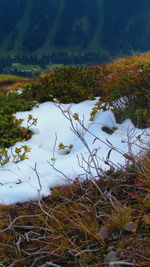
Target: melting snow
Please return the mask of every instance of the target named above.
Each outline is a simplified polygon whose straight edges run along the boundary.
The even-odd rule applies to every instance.
[[[50,194],[50,188],[56,185],[60,185],[73,180],[77,177],[80,179],[85,179],[89,178],[79,164],[78,159],[79,159],[86,169],[86,161],[89,161],[89,153],[86,147],[71,129],[71,124],[62,113],[60,109],[52,102],[45,102],[47,103],[40,104],[39,107],[34,107],[32,111],[24,112],[18,112],[15,117],[24,119],[23,126],[26,127],[28,115],[31,114],[34,118],[38,118],[37,125],[30,129],[35,133],[30,140],[23,142],[16,143],[13,149],[25,145],[29,146],[31,149],[27,159],[16,164],[13,161],[11,153],[11,149],[9,149],[10,158],[10,162],[0,168],[0,204],[11,204],[19,202],[24,202],[38,199],[38,194],[41,182],[42,188],[40,192],[40,196],[46,196]],[[141,138],[146,142],[146,133],[142,134],[143,130],[135,128],[131,121],[127,120],[120,124],[116,123],[114,115],[111,111],[100,111],[96,116],[93,122],[89,122],[90,112],[97,100],[92,101],[85,101],[78,104],[71,104],[71,110],[72,113],[78,113],[81,120],[83,119],[85,127],[87,127],[88,131],[84,131],[76,119],[73,122],[75,127],[78,127],[78,131],[82,134],[92,153],[97,153],[99,168],[106,170],[110,168],[105,162],[110,148],[108,141],[119,150],[119,152],[112,150],[109,160],[115,164],[117,169],[125,164],[127,160],[123,157],[123,153],[128,153],[129,147],[127,142],[127,136],[130,135],[132,136],[131,142],[135,144],[132,147],[133,153],[138,153],[141,149],[137,146],[140,145],[137,136],[144,134]],[[101,129],[103,126],[117,128],[112,135],[105,132]],[[66,146],[73,145],[73,148],[69,149],[59,150],[58,146],[61,142]],[[94,169],[91,169],[93,177],[97,175]],[[68,103],[65,107],[67,110],[70,106]],[[96,135],[100,140],[94,138]],[[150,133],[149,129],[146,131]],[[53,163],[55,168],[52,167]],[[35,165],[36,169],[37,173],[35,171]],[[38,178],[40,178],[40,184]]]

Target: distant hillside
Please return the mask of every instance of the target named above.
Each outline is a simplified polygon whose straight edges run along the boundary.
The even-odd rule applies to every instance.
[[[112,56],[120,54],[128,54],[135,51],[140,52],[150,50],[150,0],[60,0],[11,0],[0,0],[0,57],[5,56],[38,56],[49,55],[53,61],[58,58],[72,57],[77,58],[85,57],[89,61],[94,56],[96,61],[104,61]]]

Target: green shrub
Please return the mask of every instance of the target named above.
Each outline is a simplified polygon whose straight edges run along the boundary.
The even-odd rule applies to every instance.
[[[1,140],[0,144],[0,148],[9,147],[13,145],[17,142],[29,139],[32,135],[32,132],[29,130],[23,127],[21,127],[22,119],[17,119],[11,114],[3,114],[5,115],[0,115],[0,140]]]
[[[29,139],[32,135],[32,132],[28,129],[23,128],[25,127],[21,127],[22,120],[20,119],[16,119],[14,115],[12,115],[18,111],[24,111],[29,110],[36,104],[33,102],[25,101],[21,96],[16,93],[10,93],[7,95],[2,92],[0,92],[0,148],[8,147],[14,145],[16,142]]]
[[[113,110],[119,122],[120,122],[127,118],[130,118],[136,126],[142,128],[149,127],[150,123],[149,118],[150,120],[150,55],[145,56],[139,56],[139,59],[137,56],[129,59],[119,60],[113,63],[109,64],[105,66],[105,79],[103,79],[102,84],[104,94],[103,101],[104,101],[113,106]],[[125,104],[124,106],[123,101]]]
[[[91,113],[91,121],[101,107],[101,104],[105,102],[103,109],[105,110],[108,104],[113,106],[113,110],[119,123],[120,122],[127,118],[130,118],[136,126],[142,128],[149,127],[150,123],[150,55],[145,55],[143,56],[136,56],[128,58],[123,58],[102,66],[80,67],[73,66],[60,68],[60,69],[42,75],[36,79],[30,81],[22,81],[25,82],[21,95],[10,91],[4,88],[0,89],[0,148],[8,147],[15,143],[15,142],[30,138],[32,134],[29,130],[21,127],[21,122],[15,119],[13,115],[18,111],[22,111],[31,110],[34,105],[47,101],[53,101],[54,98],[63,103],[77,103],[89,99],[93,99],[97,96],[101,96],[101,102],[97,103]],[[8,80],[12,83],[12,77],[3,77],[1,85],[7,84]],[[15,82],[18,81],[15,76]],[[121,104],[125,101],[125,105]]]
[[[76,67],[70,66],[72,67],[64,67],[53,72],[43,75],[26,87],[23,94],[26,99],[36,100],[42,102],[53,100],[55,98],[64,103],[68,103],[72,102],[77,103],[89,99],[93,99],[97,95],[99,95],[99,90],[100,86],[99,85],[103,75],[101,67],[92,67],[86,68],[80,67]]]
[[[39,102],[52,101],[54,98],[63,103],[70,103],[72,102],[77,103],[88,99],[92,99],[96,96],[102,97],[101,101],[113,106],[113,110],[119,123],[120,122],[129,117],[137,127],[143,128],[149,126],[150,110],[150,92],[149,88],[150,84],[150,55],[145,55],[143,56],[136,56],[128,58],[123,58],[102,66],[80,67],[64,67],[49,73],[44,74],[30,84],[26,86],[23,92],[23,97],[28,100],[35,100]],[[91,119],[92,119],[100,107],[99,103],[98,106],[92,110]],[[126,104],[126,108],[121,105],[122,99]],[[121,98],[121,101],[117,99]]]

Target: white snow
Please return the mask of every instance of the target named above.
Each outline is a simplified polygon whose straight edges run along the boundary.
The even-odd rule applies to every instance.
[[[31,148],[31,152],[28,153],[28,159],[25,160],[18,163],[13,163],[13,158],[11,153],[11,149],[9,149],[10,161],[2,167],[0,169],[0,204],[11,204],[19,202],[24,202],[38,199],[38,194],[41,183],[42,189],[40,192],[40,197],[49,195],[51,191],[50,188],[56,185],[60,185],[69,182],[73,182],[75,178],[84,179],[93,177],[97,175],[94,168],[88,178],[83,169],[79,166],[78,157],[86,169],[86,162],[82,162],[82,158],[88,161],[89,159],[89,153],[86,147],[70,128],[71,128],[71,124],[62,113],[60,109],[52,102],[45,102],[47,103],[40,104],[39,107],[34,107],[32,111],[24,112],[18,112],[16,115],[17,118],[24,118],[23,125],[26,128],[28,115],[31,114],[34,118],[38,118],[37,124],[30,129],[35,133],[30,140],[16,143],[12,149],[26,145]],[[93,122],[89,122],[90,112],[97,100],[96,99],[92,101],[85,101],[78,104],[72,104],[71,107],[71,114],[78,113],[80,119],[84,121],[84,125],[89,131],[85,131],[79,124],[77,120],[73,120],[74,127],[78,127],[79,132],[84,135],[84,138],[90,150],[95,154],[96,151],[99,167],[105,170],[111,168],[103,162],[107,159],[108,152],[110,151],[110,146],[107,140],[115,147],[119,150],[119,152],[112,150],[109,160],[114,163],[116,168],[125,165],[126,160],[123,156],[124,153],[128,153],[129,148],[127,140],[128,135],[132,136],[131,140],[133,144],[132,149],[132,153],[139,153],[141,143],[137,137],[142,134],[140,141],[147,142],[146,132],[150,133],[150,128],[143,132],[141,129],[136,129],[130,120],[126,120],[121,124],[116,123],[114,115],[110,110],[106,111],[100,111],[96,116]],[[115,127],[118,129],[111,135],[101,130],[102,126]],[[69,149],[59,150],[58,146],[61,142],[66,146],[73,145],[73,148]],[[67,109],[71,106],[68,104],[62,107]],[[96,135],[100,140],[94,138]],[[54,150],[55,141],[57,143]],[[35,165],[36,167],[37,174],[35,171]],[[53,167],[54,163],[55,170]]]

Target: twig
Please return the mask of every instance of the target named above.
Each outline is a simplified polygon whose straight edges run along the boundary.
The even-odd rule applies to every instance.
[[[139,265],[136,264],[127,262],[119,261],[114,261],[110,263],[109,262],[109,266],[123,265],[124,266],[134,266],[135,267]]]
[[[45,264],[40,266],[41,267],[62,267],[59,265],[55,264],[51,262],[46,262]]]
[[[74,255],[75,257],[79,257],[83,255],[82,254],[94,252],[96,252],[100,251],[100,248],[96,249],[86,249],[79,252]]]
[[[31,218],[39,216],[39,214],[35,215],[23,215],[19,216],[12,221],[7,228],[6,228],[2,230],[0,230],[0,233],[2,233],[8,230],[12,229],[14,223],[18,220],[24,218]]]
[[[14,225],[14,229],[15,228],[23,230],[33,230],[37,229],[51,233],[51,230],[47,228],[43,227],[34,226],[24,225],[19,226],[21,225]]]

